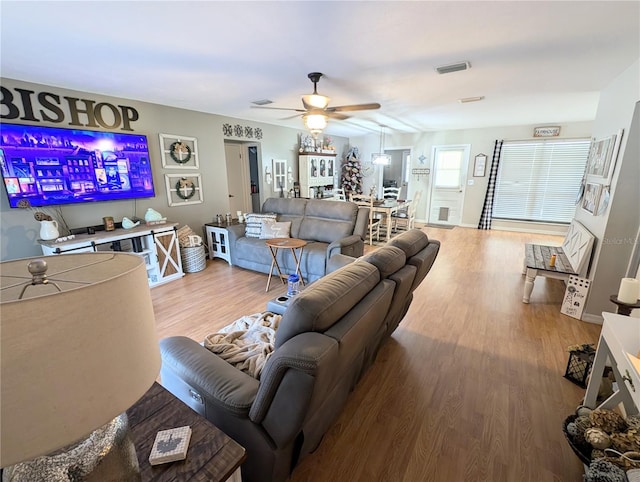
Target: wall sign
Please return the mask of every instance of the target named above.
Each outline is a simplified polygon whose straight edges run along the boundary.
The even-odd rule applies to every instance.
[[[474,165],[474,172],[473,177],[484,177],[486,170],[487,156],[481,153],[475,156]]]
[[[548,126],[546,127],[535,127],[533,137],[555,137],[559,136],[560,132],[560,126]]]
[[[16,88],[11,90],[0,85],[0,119],[39,122],[43,121],[60,124],[68,120],[68,125],[75,126],[83,126],[108,129],[118,129],[126,131],[134,131],[131,124],[139,119],[139,113],[134,107],[123,105],[114,105],[109,103],[58,95],[50,92],[38,92],[31,90]]]

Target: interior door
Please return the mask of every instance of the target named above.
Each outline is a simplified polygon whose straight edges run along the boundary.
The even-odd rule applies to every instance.
[[[243,149],[241,144],[235,143],[225,143],[225,156],[227,171],[227,178],[229,197],[229,211],[235,218],[237,210],[245,213],[251,211],[250,196],[250,184],[248,172],[248,161],[243,160]]]
[[[459,225],[461,221],[465,187],[470,149],[470,145],[459,145],[455,146],[433,146],[433,172],[428,222],[432,224]]]

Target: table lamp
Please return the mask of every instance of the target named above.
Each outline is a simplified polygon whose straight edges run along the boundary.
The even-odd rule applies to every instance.
[[[140,474],[135,449],[129,435],[125,411],[144,395],[158,377],[161,361],[144,259],[132,254],[107,252],[72,254],[0,262],[0,466],[12,480],[140,480]]]

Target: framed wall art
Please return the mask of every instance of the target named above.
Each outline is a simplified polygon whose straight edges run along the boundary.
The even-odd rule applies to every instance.
[[[582,199],[582,209],[591,214],[595,216],[598,212],[599,208],[600,198],[602,191],[602,184],[586,182],[584,192]]]
[[[197,147],[197,139],[193,137],[180,136],[168,134],[159,134],[161,155],[163,168],[168,169],[195,169],[199,168],[198,152]]]
[[[479,154],[475,156],[474,167],[474,172],[473,177],[485,177],[486,168],[487,156],[484,154]]]
[[[201,174],[165,174],[165,184],[168,202],[170,207],[198,204],[203,202],[203,196]]]
[[[600,139],[593,139],[590,148],[587,163],[587,180],[594,182],[598,182],[606,185],[610,185],[623,133],[622,128],[618,133],[611,136]]]

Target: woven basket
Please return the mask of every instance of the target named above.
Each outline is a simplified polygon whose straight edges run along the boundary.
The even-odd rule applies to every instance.
[[[590,444],[586,443],[580,443],[574,440],[567,430],[567,425],[572,422],[577,418],[577,414],[573,414],[566,418],[563,424],[563,432],[567,441],[574,452],[578,457],[585,465],[589,465],[591,461],[591,456],[590,456],[592,448]]]
[[[191,273],[202,271],[206,268],[206,258],[205,249],[203,245],[199,246],[189,247],[181,247],[181,254],[183,269],[184,272]]]

